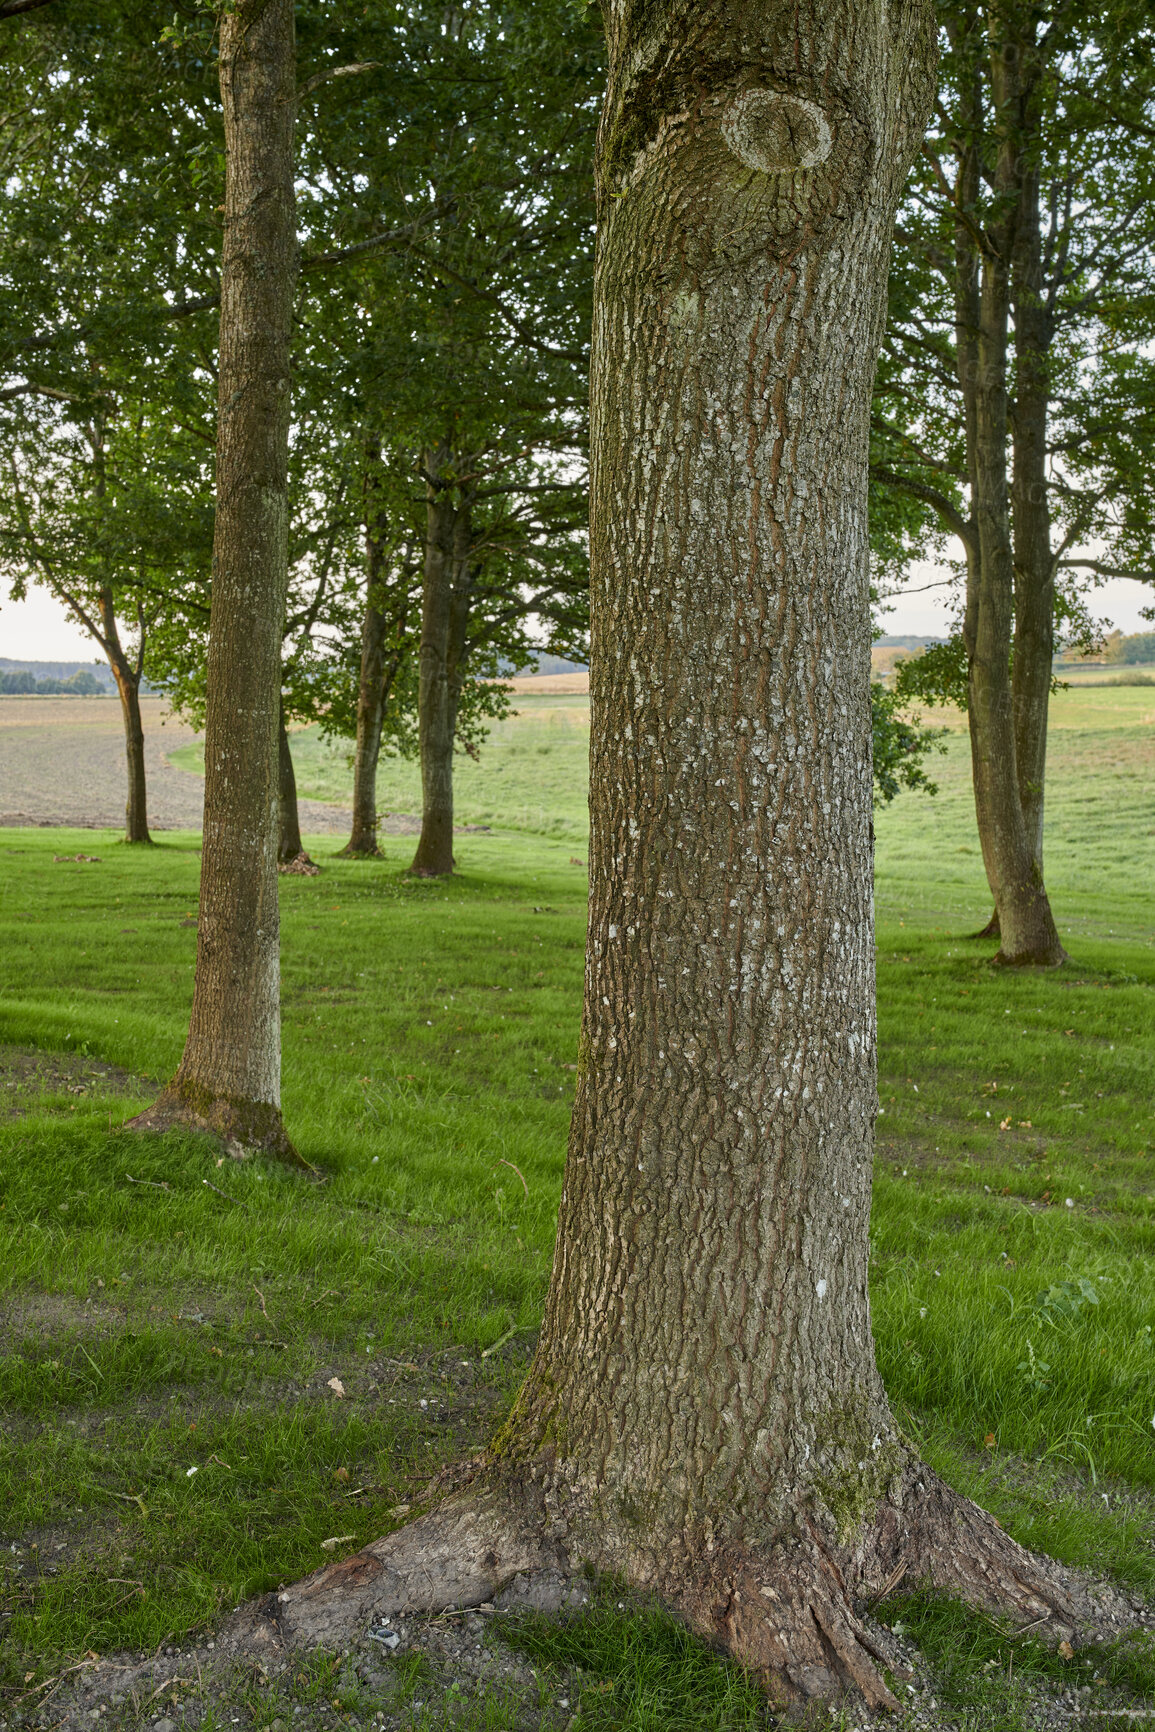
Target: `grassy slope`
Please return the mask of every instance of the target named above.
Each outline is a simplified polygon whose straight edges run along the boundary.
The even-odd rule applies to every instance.
[[[484,756],[463,819],[525,818],[532,790],[557,840],[513,831],[461,838],[454,882],[418,885],[402,876],[412,840],[389,841],[385,865],[326,860],[323,878],[284,880],[285,1107],[303,1152],[330,1174],[320,1191],[264,1167],[217,1167],[211,1150],[108,1134],[147,1094],[47,1092],[26,1117],[0,1119],[4,1300],[17,1326],[0,1378],[7,1447],[0,1465],[6,1540],[65,1548],[55,1576],[27,1550],[9,1602],[9,1667],[33,1652],[149,1643],[319,1562],[322,1537],[378,1534],[434,1466],[482,1438],[523,1368],[547,1277],[575,1056],[582,964],[584,874],[576,865],[586,738],[580,706],[536,703]],[[1055,703],[1048,874],[1075,965],[1056,974],[1005,979],[966,936],[988,913],[966,790],[964,739],[952,734],[935,804],[906,795],[878,818],[881,1145],[873,1222],[875,1334],[888,1387],[931,1458],[1030,1542],[1155,1586],[1147,1492],[1155,1483],[1153,933],[1150,693],[1125,687],[1066,694]],[[138,854],[90,833],[0,832],[0,1039],[105,1059],[137,1075],[164,1076],[178,1057],[191,984],[197,855],[191,838]],[[52,863],[53,852],[98,852],[101,864]],[[478,1354],[512,1330],[521,1330],[487,1361]]]

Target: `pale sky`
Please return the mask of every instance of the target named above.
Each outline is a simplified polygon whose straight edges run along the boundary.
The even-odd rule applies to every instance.
[[[0,656],[18,660],[92,660],[100,653],[90,638],[72,621],[63,605],[43,590],[33,587],[26,602],[0,601]],[[894,601],[883,622],[886,635],[946,636],[949,589],[933,588],[920,593],[909,593]],[[1110,625],[1128,633],[1155,629],[1152,622],[1141,619],[1140,608],[1155,604],[1155,587],[1126,579],[1108,580],[1093,594],[1094,613]],[[921,566],[912,572],[910,588],[933,583],[946,573],[932,566]]]
[[[938,586],[949,574],[947,570],[930,564],[912,566],[907,592],[886,603],[888,610],[881,619],[885,635],[947,636],[949,628],[951,588]],[[1155,586],[1128,579],[1107,579],[1091,592],[1089,599],[1091,614],[1109,629],[1116,628],[1127,634],[1154,630],[1155,622],[1141,618],[1141,608],[1155,606]]]

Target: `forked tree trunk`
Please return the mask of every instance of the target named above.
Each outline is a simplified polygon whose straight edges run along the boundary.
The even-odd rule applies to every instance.
[[[1022,56],[992,53],[992,91],[1003,129],[995,174],[1006,214],[992,229],[982,264],[974,396],[976,457],[973,508],[979,538],[978,593],[969,668],[968,703],[976,814],[985,868],[994,899],[1000,938],[999,961],[1013,965],[1055,965],[1064,959],[1041,872],[1042,787],[1037,787],[1033,808],[1024,808],[1018,752],[1019,734],[1035,759],[1038,749],[1038,710],[1026,708],[1022,730],[1018,728],[1010,665],[1016,594],[1016,572],[1007,477],[1008,347],[1012,263],[1021,208],[1023,166],[1020,128]],[[1030,596],[1032,632],[1028,630],[1024,645],[1038,657],[1038,596]],[[1035,658],[1023,683],[1028,699],[1039,672]]]
[[[795,1702],[855,1684],[872,1705],[896,1705],[876,1662],[892,1658],[854,1609],[904,1579],[934,1583],[1063,1640],[1094,1603],[1083,1586],[1020,1548],[916,1461],[892,1418],[874,1361],[866,1288],[875,1077],[866,473],[868,413],[894,207],[933,92],[932,9],[807,0],[793,7],[611,3],[592,379],[591,907],[579,1075],[553,1273],[539,1349],[510,1421],[474,1483],[414,1525],[276,1597],[274,1639],[338,1641],[371,1612],[518,1595],[517,1572],[536,1573],[556,1604],[584,1560],[659,1593],[693,1625]],[[254,1643],[272,1628],[257,1607],[246,1614]]]
[[[278,851],[278,726],[288,541],[287,471],[292,303],[298,263],[294,197],[295,54],[292,0],[240,0],[221,17],[220,74],[225,126],[226,176],[220,339],[217,497],[207,681],[204,838],[195,983],[188,1038],[178,1072],[153,1109],[134,1122],[145,1129],[184,1123],[214,1131],[235,1155],[259,1150],[299,1163],[281,1120],[280,1098]]]
[[[450,651],[453,607],[456,512],[452,488],[441,480],[449,461],[449,453],[443,448],[425,454],[428,477],[427,522],[424,554],[418,707],[419,750],[422,786],[422,829],[410,872],[419,877],[445,876],[453,871],[453,761],[455,708],[450,671]]]
[[[112,594],[103,588],[98,596],[102,631],[101,639],[117,686],[125,732],[128,793],[126,805],[125,842],[131,844],[150,844],[152,839],[148,827],[144,733],[139,701],[140,669],[133,667],[121,645]]]

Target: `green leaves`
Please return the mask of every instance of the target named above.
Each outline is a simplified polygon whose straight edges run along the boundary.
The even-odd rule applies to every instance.
[[[1065,1281],[1053,1284],[1038,1295],[1035,1302],[1035,1309],[1047,1322],[1055,1323],[1075,1320],[1086,1306],[1098,1307],[1100,1300],[1099,1294],[1092,1282],[1086,1278],[1080,1278],[1077,1282]]]

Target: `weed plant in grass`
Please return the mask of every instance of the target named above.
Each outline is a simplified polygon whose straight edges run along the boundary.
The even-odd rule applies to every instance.
[[[411,839],[387,840],[383,863],[336,860],[333,840],[310,842],[324,875],[283,881],[285,1109],[296,1142],[326,1177],[318,1187],[262,1163],[234,1165],[201,1139],[148,1139],[117,1132],[178,1061],[191,993],[198,858],[195,837],[170,836],[146,853],[89,832],[6,831],[0,837],[0,1036],[17,1054],[0,1062],[0,1293],[6,1350],[0,1363],[3,1675],[10,1687],[56,1655],[151,1646],[388,1529],[444,1462],[477,1448],[506,1409],[529,1355],[547,1280],[574,1075],[584,943],[585,877],[571,842],[509,829],[459,838],[459,871],[449,883],[408,880]],[[977,852],[951,745],[939,806],[907,795],[879,815],[880,1152],[872,1225],[874,1326],[886,1385],[929,1460],[1029,1543],[1151,1589],[1155,1419],[1153,873],[1114,892],[1102,882],[1105,857],[1147,861],[1152,848],[1129,777],[1150,774],[1150,726],[1124,707],[1105,708],[1096,724],[1111,775],[1083,788],[1095,728],[1056,731],[1050,872],[1073,965],[1053,973],[1006,976],[966,936],[988,913]],[[566,1637],[600,1652],[636,1650],[634,1682],[601,1694],[632,1706],[619,1725],[660,1725],[674,1633],[608,1607],[602,1626]],[[725,1671],[707,1681],[735,1725],[745,1712]],[[711,1713],[685,1678],[674,1693],[703,1726]],[[1136,692],[1068,694],[1120,707]]]

